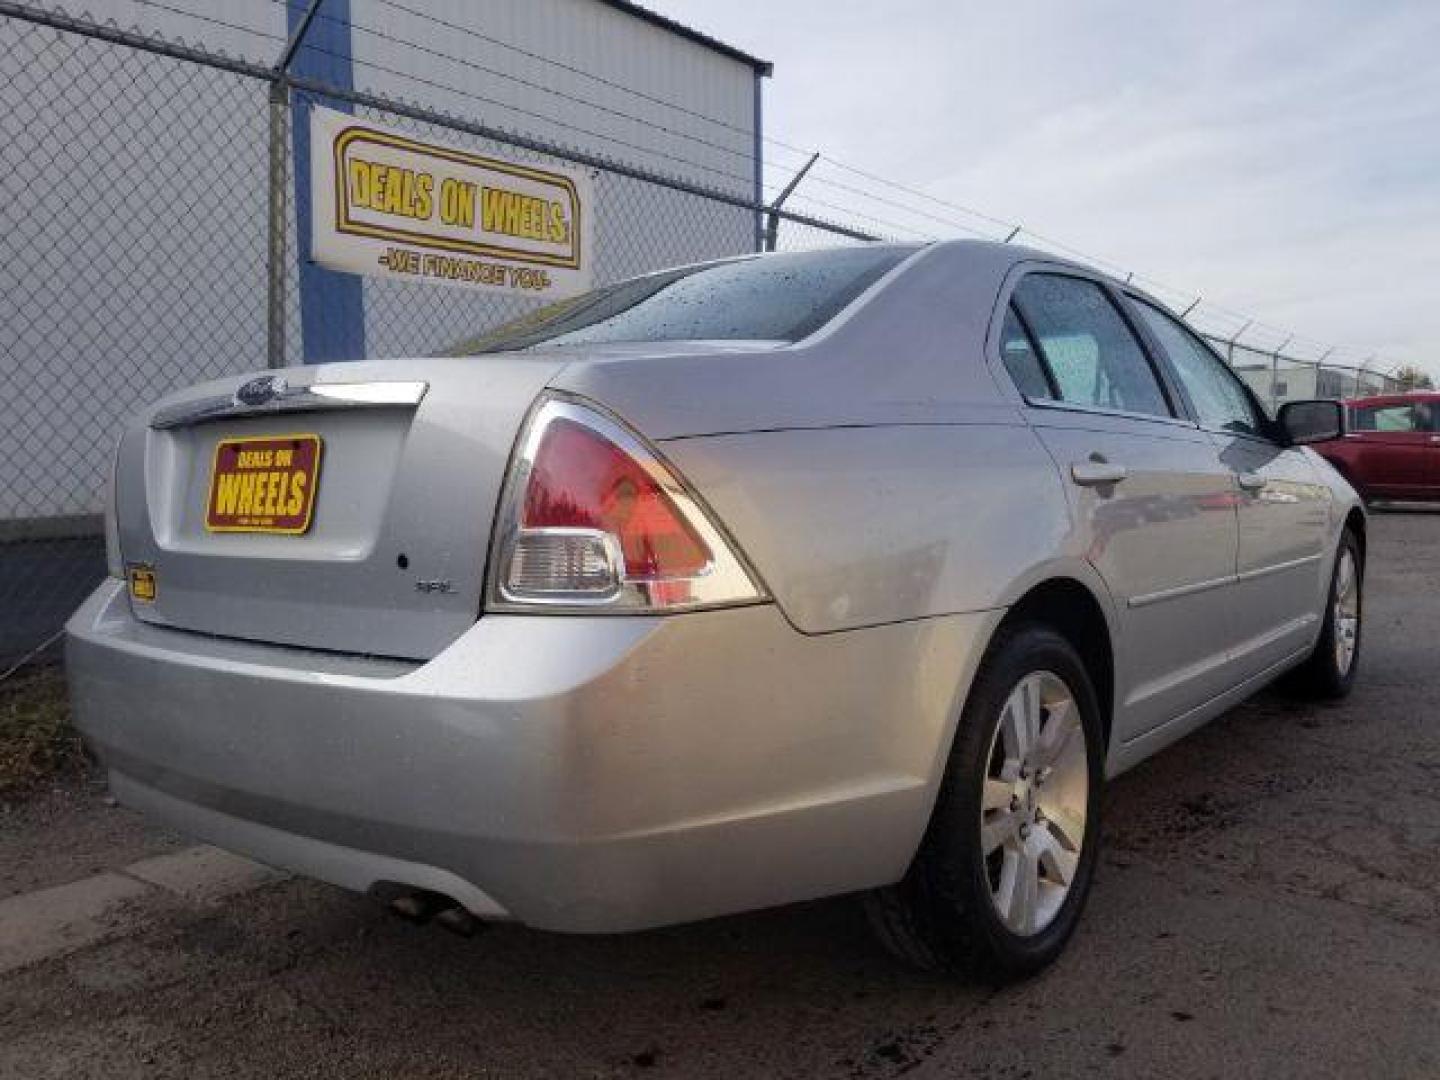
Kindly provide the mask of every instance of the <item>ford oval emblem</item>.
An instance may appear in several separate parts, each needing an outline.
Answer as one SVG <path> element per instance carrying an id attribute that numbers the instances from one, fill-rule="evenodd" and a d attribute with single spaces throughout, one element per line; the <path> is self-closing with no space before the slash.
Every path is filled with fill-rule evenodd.
<path id="1" fill-rule="evenodd" d="M 237 404 L 249 406 L 260 406 L 283 395 L 288 386 L 287 381 L 282 376 L 261 376 L 245 382 L 235 391 L 234 399 Z"/>

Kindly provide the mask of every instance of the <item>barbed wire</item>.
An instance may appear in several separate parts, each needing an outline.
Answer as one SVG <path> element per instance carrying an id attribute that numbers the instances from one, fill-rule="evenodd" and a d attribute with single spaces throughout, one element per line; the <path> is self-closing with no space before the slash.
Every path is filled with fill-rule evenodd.
<path id="1" fill-rule="evenodd" d="M 805 181 L 842 190 L 857 197 L 898 209 L 990 239 L 1011 242 L 1018 241 L 1042 247 L 1096 267 L 1114 276 L 1171 298 L 1182 306 L 1196 307 L 1207 316 L 1228 320 L 1240 329 L 1230 329 L 1227 340 L 1236 340 L 1248 333 L 1267 332 L 1285 347 L 1306 346 L 1323 357 L 1339 353 L 1350 355 L 1368 352 L 1352 346 L 1343 346 L 1307 336 L 1207 299 L 1198 291 L 1181 287 L 1135 271 L 1116 260 L 1098 256 L 1035 230 L 1020 222 L 995 216 L 840 161 L 822 152 L 820 161 L 886 188 L 995 226 L 998 231 L 990 236 L 970 224 L 918 209 L 912 205 L 883 197 L 822 175 L 808 174 Z M 1368 351 L 1369 358 L 1379 358 L 1375 351 Z"/>
<path id="2" fill-rule="evenodd" d="M 498 79 L 611 116 L 642 125 L 651 130 L 691 142 L 750 163 L 754 161 L 753 146 L 745 150 L 740 150 L 691 133 L 667 126 L 649 118 L 643 117 L 559 90 L 553 87 L 461 57 L 352 21 L 348 26 L 352 31 L 410 49 L 431 57 L 444 60 L 470 70 Z M 271 1 L 294 11 L 304 10 L 300 5 L 284 0 Z M 300 51 L 326 51 L 307 43 L 302 43 Z M 351 62 L 365 63 L 351 56 Z M 334 22 L 343 21 L 330 18 Z"/>
<path id="3" fill-rule="evenodd" d="M 371 60 L 310 43 L 303 43 L 300 50 L 330 57 L 362 68 L 379 72 L 468 100 L 492 106 L 609 144 L 668 161 L 721 178 L 753 186 L 755 176 L 732 172 L 604 133 L 543 113 Z M 276 40 L 273 35 L 225 21 L 175 8 L 158 0 L 128 0 L 137 6 L 157 9 L 189 16 L 203 22 Z M 639 118 L 627 117 L 641 123 L 647 122 Z"/>
<path id="4" fill-rule="evenodd" d="M 349 357 L 425 355 L 481 328 L 533 311 L 539 298 L 487 291 L 438 289 L 412 280 L 367 277 L 359 304 L 320 302 L 306 290 L 305 227 L 297 183 L 304 132 L 284 102 L 327 102 L 371 120 L 510 160 L 591 170 L 600 214 L 591 253 L 594 280 L 603 284 L 676 264 L 750 251 L 757 242 L 791 251 L 874 239 L 929 240 L 963 234 L 1010 240 L 1034 235 L 995 217 L 828 157 L 781 208 L 775 196 L 794 176 L 781 153 L 765 157 L 759 198 L 746 156 L 698 151 L 720 129 L 696 128 L 696 139 L 675 138 L 687 124 L 620 95 L 598 95 L 612 118 L 594 120 L 568 81 L 547 98 L 529 69 L 517 80 L 492 80 L 489 60 L 469 66 L 446 38 L 413 54 L 401 50 L 410 31 L 377 30 L 395 46 L 372 47 L 354 25 L 350 42 L 311 39 L 310 48 L 350 64 L 375 91 L 322 71 L 279 71 L 286 0 L 186 9 L 201 0 L 130 0 L 123 12 L 153 29 L 132 29 L 14 0 L 0 0 L 0 72 L 13 219 L 0 296 L 0 365 L 18 372 L 0 430 L 28 452 L 0 458 L 0 543 L 26 545 L 0 578 L 0 607 L 16 616 L 0 632 L 0 671 L 53 654 L 63 620 L 104 572 L 99 518 L 113 430 L 127 412 L 180 384 L 252 370 L 271 346 L 276 364 L 324 354 L 320 342 Z M 1295 359 L 1218 339 L 1234 369 L 1271 404 L 1308 393 L 1336 396 L 1396 385 L 1362 370 Z M 1054 249 L 1144 284 L 1149 280 L 1056 242 Z M 644 124 L 659 146 L 629 140 L 620 120 Z M 1232 339 L 1258 334 L 1259 320 L 1244 320 Z"/>
<path id="5" fill-rule="evenodd" d="M 1024 241 L 1091 265 L 1159 294 L 1187 302 L 1186 315 L 1231 324 L 1222 334 L 1233 341 L 1263 333 L 1282 343 L 1281 348 L 1305 347 L 1327 357 L 1337 354 L 1349 356 L 1368 351 L 1323 341 L 1205 298 L 1203 294 L 1136 272 L 1116 260 L 1095 255 L 1025 225 L 884 176 L 821 152 L 818 159 L 827 167 L 862 180 L 880 190 L 871 190 L 817 171 L 804 182 L 946 229 L 989 240 Z M 754 188 L 756 176 L 723 168 L 653 146 L 643 145 L 563 118 L 362 57 L 306 42 L 302 49 L 548 125 L 612 147 L 666 161 L 687 171 Z M 464 58 L 379 28 L 317 11 L 315 17 L 429 56 L 747 162 L 753 162 L 754 154 L 699 135 Z M 617 82 L 575 64 L 550 57 L 397 0 L 374 0 L 380 6 L 611 89 L 630 97 L 751 138 L 749 128 Z M 913 238 L 937 238 L 932 231 L 798 190 L 791 199 Z M 273 43 L 282 43 L 287 39 L 252 26 L 157 0 L 129 0 L 134 4 Z M 763 158 L 760 190 L 768 200 L 783 184 L 774 174 L 794 167 Z M 808 158 L 811 152 L 787 140 L 762 134 L 761 145 Z M 297 0 L 266 0 L 266 4 L 297 11 L 309 9 Z M 1366 360 L 1377 361 L 1380 354 L 1370 351 Z"/>

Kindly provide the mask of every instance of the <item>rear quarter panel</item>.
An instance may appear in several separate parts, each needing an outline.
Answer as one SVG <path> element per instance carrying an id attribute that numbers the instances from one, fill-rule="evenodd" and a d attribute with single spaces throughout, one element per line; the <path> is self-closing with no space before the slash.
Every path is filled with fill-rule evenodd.
<path id="1" fill-rule="evenodd" d="M 926 247 L 901 264 L 816 335 L 784 348 L 642 361 L 613 358 L 573 363 L 552 385 L 606 404 L 653 441 L 713 508 L 794 625 L 808 634 L 1003 607 L 1045 576 L 1084 576 L 1089 570 L 1072 535 L 1067 503 L 1055 465 L 986 360 L 998 296 L 1011 267 L 1034 254 L 1011 247 L 958 241 Z"/>
<path id="2" fill-rule="evenodd" d="M 1017 417 L 1013 422 L 785 430 L 670 440 L 661 447 L 716 512 L 794 625 L 804 633 L 823 633 L 952 613 L 986 610 L 1010 604 L 1033 582 L 1044 578 L 1059 552 L 1070 546 L 1071 522 L 1056 467 L 1031 429 Z"/>

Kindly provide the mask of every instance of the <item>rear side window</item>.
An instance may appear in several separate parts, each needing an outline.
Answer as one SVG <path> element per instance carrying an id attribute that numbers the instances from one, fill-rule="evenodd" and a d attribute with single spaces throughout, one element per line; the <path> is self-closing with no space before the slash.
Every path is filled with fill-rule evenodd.
<path id="1" fill-rule="evenodd" d="M 1261 435 L 1264 430 L 1261 415 L 1240 381 L 1221 360 L 1175 319 L 1147 302 L 1132 298 L 1133 307 L 1165 351 L 1203 426 L 1249 435 Z"/>
<path id="2" fill-rule="evenodd" d="M 1063 402 L 1168 418 L 1172 413 L 1157 378 L 1139 342 L 1106 292 L 1093 282 L 1080 278 L 1055 274 L 1027 275 L 1016 288 L 1012 299 L 1037 347 Z"/>
<path id="3" fill-rule="evenodd" d="M 626 280 L 547 307 L 450 348 L 451 355 L 467 355 L 539 347 L 621 342 L 724 340 L 797 341 L 822 327 L 881 276 L 914 252 L 914 248 L 877 245 L 751 258 L 682 268 Z"/>
<path id="4" fill-rule="evenodd" d="M 1001 355 L 1006 368 L 1021 393 L 1029 399 L 1051 399 L 1055 396 L 1041 361 L 1012 304 L 1007 310 L 1002 330 Z"/>
<path id="5" fill-rule="evenodd" d="M 1405 432 L 1428 431 L 1433 429 L 1432 411 L 1428 403 L 1416 402 L 1378 405 L 1356 406 L 1351 409 L 1351 429 L 1357 431 L 1384 432 Z"/>

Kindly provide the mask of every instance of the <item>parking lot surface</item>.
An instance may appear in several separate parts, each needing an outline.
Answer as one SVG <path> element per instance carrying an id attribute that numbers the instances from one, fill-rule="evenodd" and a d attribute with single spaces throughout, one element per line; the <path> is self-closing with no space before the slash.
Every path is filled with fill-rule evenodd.
<path id="1" fill-rule="evenodd" d="M 1050 973 L 1002 991 L 914 974 L 879 951 L 853 902 L 841 899 L 631 936 L 574 938 L 501 925 L 471 940 L 399 922 L 370 901 L 299 879 L 265 883 L 239 894 L 149 902 L 90 944 L 0 977 L 0 1077 L 727 1077 L 1069 1077 L 1095 1074 L 1182 1077 L 1440 1077 L 1440 719 L 1434 689 L 1440 632 L 1440 514 L 1378 513 L 1372 519 L 1363 667 L 1353 698 L 1338 706 L 1296 705 L 1273 691 L 1241 707 L 1114 783 L 1106 811 L 1107 846 L 1089 908 L 1069 952 Z M 45 849 L 72 850 L 90 835 L 132 857 L 172 845 L 93 796 L 92 816 L 114 815 L 118 825 L 77 824 L 75 812 L 55 818 L 56 841 L 6 839 L 0 851 L 33 853 L 45 872 L 5 864 L 0 877 L 25 877 L 25 890 L 105 867 L 105 850 L 45 863 Z M 43 830 L 45 815 L 30 815 L 13 827 Z"/>

